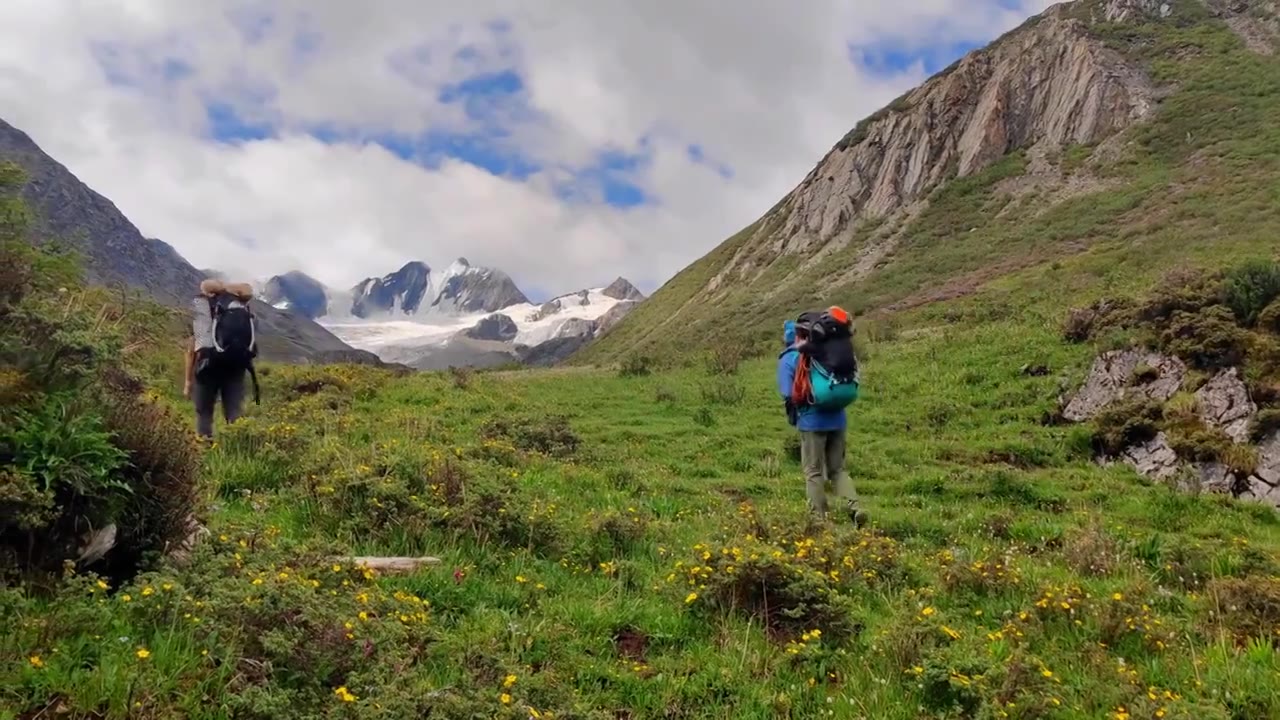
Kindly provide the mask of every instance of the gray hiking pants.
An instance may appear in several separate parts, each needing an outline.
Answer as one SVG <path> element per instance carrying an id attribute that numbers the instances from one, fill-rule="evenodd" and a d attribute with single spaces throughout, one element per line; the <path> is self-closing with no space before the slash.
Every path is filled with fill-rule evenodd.
<path id="1" fill-rule="evenodd" d="M 197 433 L 202 437 L 211 438 L 213 434 L 215 404 L 221 395 L 224 419 L 228 423 L 232 423 L 240 417 L 243 411 L 245 395 L 246 373 L 242 372 L 237 375 L 215 380 L 196 380 L 193 387 L 192 395 L 195 407 Z"/>
<path id="2" fill-rule="evenodd" d="M 806 480 L 806 491 L 810 510 L 824 517 L 828 510 L 826 486 L 829 481 L 834 487 L 835 495 L 850 508 L 856 507 L 857 497 L 852 481 L 845 468 L 846 430 L 825 432 L 801 432 L 801 458 Z"/>

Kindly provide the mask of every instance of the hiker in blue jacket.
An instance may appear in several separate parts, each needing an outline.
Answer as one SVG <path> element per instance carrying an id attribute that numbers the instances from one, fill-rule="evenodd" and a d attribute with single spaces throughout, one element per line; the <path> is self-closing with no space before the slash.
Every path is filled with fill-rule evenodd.
<path id="1" fill-rule="evenodd" d="M 806 492 L 810 510 L 821 520 L 825 520 L 828 514 L 827 482 L 831 483 L 849 518 L 859 527 L 867 521 L 866 513 L 858 508 L 858 498 L 851 478 L 845 469 L 845 458 L 847 419 L 846 411 L 843 407 L 828 410 L 795 401 L 796 376 L 805 344 L 809 339 L 809 328 L 815 314 L 805 313 L 798 322 L 788 321 L 784 328 L 784 349 L 780 355 L 777 368 L 777 388 L 785 403 L 789 421 L 800 433 L 801 459 L 806 479 Z"/>

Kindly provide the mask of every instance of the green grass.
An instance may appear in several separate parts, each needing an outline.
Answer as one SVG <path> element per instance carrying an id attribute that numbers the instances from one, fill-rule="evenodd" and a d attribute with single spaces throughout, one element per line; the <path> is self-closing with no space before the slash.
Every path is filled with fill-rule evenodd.
<path id="1" fill-rule="evenodd" d="M 1280 525 L 1274 512 L 1220 498 L 1186 496 L 1089 461 L 1087 430 L 1042 424 L 1062 383 L 1079 381 L 1091 352 L 1058 342 L 1055 325 L 1017 320 L 932 332 L 867 348 L 867 390 L 852 411 L 849 458 L 872 528 L 810 527 L 803 511 L 803 484 L 772 386 L 771 362 L 753 362 L 726 379 L 693 368 L 630 378 L 592 369 L 474 375 L 463 389 L 446 373 L 395 378 L 362 368 L 270 368 L 263 406 L 221 435 L 205 461 L 211 535 L 189 567 L 161 569 L 109 594 L 82 577 L 48 595 L 21 587 L 0 593 L 9 623 L 0 654 L 0 718 L 61 706 L 80 717 L 467 717 L 631 717 L 999 717 L 1098 718 L 1124 708 L 1135 717 L 1271 717 L 1280 712 L 1280 618 L 1266 613 L 1265 597 L 1276 591 Z M 444 564 L 406 577 L 368 577 L 326 559 L 332 553 L 437 555 Z M 763 584 L 786 615 L 753 613 L 742 592 Z M 1049 377 L 1025 377 L 1018 369 L 1029 362 L 1052 368 Z M 1236 578 L 1246 579 L 1249 599 L 1225 598 Z M 329 385 L 313 395 L 292 391 L 319 378 Z M 1249 643 L 1244 628 L 1271 636 Z M 740 393 L 705 392 L 727 383 Z"/>

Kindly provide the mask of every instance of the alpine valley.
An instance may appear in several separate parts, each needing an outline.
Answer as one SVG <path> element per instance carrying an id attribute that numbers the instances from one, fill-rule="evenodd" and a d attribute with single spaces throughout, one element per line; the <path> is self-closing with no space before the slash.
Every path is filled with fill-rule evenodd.
<path id="1" fill-rule="evenodd" d="M 543 366 L 558 363 L 619 322 L 645 295 L 621 276 L 606 286 L 580 290 L 539 303 L 531 302 L 505 271 L 475 265 L 460 257 L 442 271 L 433 270 L 426 262 L 412 261 L 388 275 L 363 279 L 348 290 L 335 290 L 299 270 L 275 276 L 260 284 L 260 297 L 277 309 L 292 312 L 316 321 L 352 347 L 375 353 L 382 361 L 408 365 L 417 369 L 441 369 L 453 366 L 487 367 L 517 363 Z"/>

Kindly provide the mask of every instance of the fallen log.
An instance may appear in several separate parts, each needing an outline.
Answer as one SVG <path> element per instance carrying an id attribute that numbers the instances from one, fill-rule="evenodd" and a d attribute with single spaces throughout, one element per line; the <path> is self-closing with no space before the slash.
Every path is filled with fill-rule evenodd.
<path id="1" fill-rule="evenodd" d="M 335 558 L 335 562 L 346 562 L 355 566 L 390 574 L 411 573 L 424 567 L 437 565 L 442 562 L 439 558 L 427 556 L 417 557 L 395 556 L 386 557 L 370 556 L 358 556 L 360 557 Z"/>

